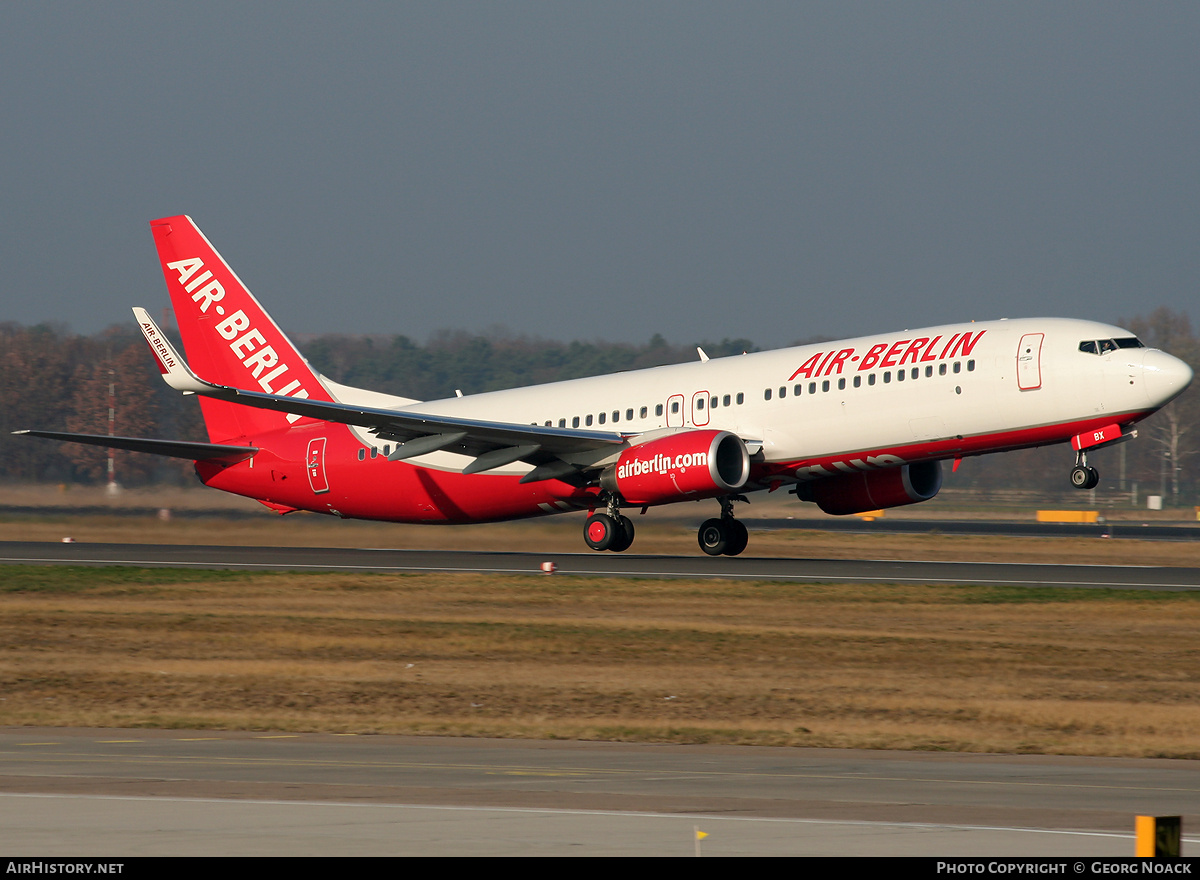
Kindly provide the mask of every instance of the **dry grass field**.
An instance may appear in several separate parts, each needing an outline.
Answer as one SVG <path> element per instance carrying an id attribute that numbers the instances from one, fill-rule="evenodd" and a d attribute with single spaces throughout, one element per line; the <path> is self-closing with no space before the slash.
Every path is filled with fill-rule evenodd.
<path id="1" fill-rule="evenodd" d="M 0 566 L 0 725 L 266 729 L 1176 757 L 1200 757 L 1200 594 L 1003 588 L 584 578 L 556 576 L 297 574 Z M 1 540 L 176 543 L 487 549 L 582 552 L 580 515 L 501 525 L 448 528 L 348 522 L 304 514 L 278 518 L 239 498 L 229 502 L 242 519 L 184 516 L 190 503 L 213 495 L 183 492 L 172 499 L 123 497 L 113 505 L 172 506 L 173 518 L 73 514 L 98 499 L 75 494 L 32 515 L 0 517 Z M 950 559 L 1198 566 L 1200 554 L 1191 542 L 752 531 L 750 554 L 801 558 Z M 693 525 L 652 515 L 639 520 L 635 552 L 697 554 Z"/>
<path id="2" fill-rule="evenodd" d="M 759 582 L 612 579 L 551 576 L 271 574 L 18 566 L 0 570 L 0 724 L 267 729 L 1143 756 L 1200 757 L 1199 594 L 926 586 L 801 585 Z"/>

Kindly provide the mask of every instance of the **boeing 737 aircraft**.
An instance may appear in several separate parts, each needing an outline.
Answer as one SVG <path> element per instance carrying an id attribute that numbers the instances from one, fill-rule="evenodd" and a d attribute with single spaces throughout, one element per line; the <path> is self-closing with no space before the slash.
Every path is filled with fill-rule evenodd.
<path id="1" fill-rule="evenodd" d="M 1136 436 L 1132 427 L 1182 392 L 1194 376 L 1187 363 L 1144 344 L 1124 329 L 1088 320 L 1041 318 L 950 325 L 717 359 L 700 352 L 698 362 L 425 402 L 340 385 L 314 371 L 187 215 L 153 221 L 151 227 L 187 357 L 181 357 L 143 308 L 133 310 L 168 385 L 199 397 L 210 443 L 29 431 L 33 435 L 191 459 L 205 485 L 256 499 L 279 513 L 305 510 L 345 517 L 416 523 L 470 523 L 588 510 L 583 539 L 595 550 L 625 551 L 635 539 L 633 523 L 621 510 L 712 498 L 720 512 L 699 527 L 698 544 L 709 555 L 739 555 L 747 545 L 747 528 L 733 516 L 733 503 L 750 491 L 783 488 L 835 515 L 928 501 L 941 487 L 941 462 L 1006 450 L 1069 442 L 1076 455 L 1070 482 L 1080 489 L 1095 487 L 1100 476 L 1087 462 L 1088 452 Z"/>

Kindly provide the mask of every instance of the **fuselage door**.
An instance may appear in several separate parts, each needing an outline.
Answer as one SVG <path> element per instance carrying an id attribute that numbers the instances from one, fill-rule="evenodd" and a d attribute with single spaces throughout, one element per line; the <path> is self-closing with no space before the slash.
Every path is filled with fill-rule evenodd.
<path id="1" fill-rule="evenodd" d="M 700 427 L 705 426 L 709 423 L 710 417 L 708 410 L 709 401 L 707 391 L 693 393 L 692 402 L 692 421 L 694 426 Z"/>
<path id="2" fill-rule="evenodd" d="M 1025 334 L 1021 338 L 1017 354 L 1017 380 L 1020 390 L 1033 390 L 1040 389 L 1042 385 L 1040 358 L 1044 336 L 1041 332 L 1032 334 Z"/>
<path id="3" fill-rule="evenodd" d="M 668 427 L 683 427 L 685 416 L 685 397 L 681 394 L 677 394 L 669 397 L 667 402 L 666 411 L 666 422 Z"/>
<path id="4" fill-rule="evenodd" d="M 325 469 L 326 437 L 311 439 L 308 444 L 306 455 L 306 469 L 311 488 L 315 495 L 330 492 Z"/>

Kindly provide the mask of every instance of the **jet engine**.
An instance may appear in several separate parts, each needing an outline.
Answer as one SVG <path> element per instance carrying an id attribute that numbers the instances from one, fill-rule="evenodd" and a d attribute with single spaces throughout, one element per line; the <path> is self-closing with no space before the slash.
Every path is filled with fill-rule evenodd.
<path id="1" fill-rule="evenodd" d="M 747 483 L 750 471 L 748 450 L 741 439 L 728 431 L 712 430 L 693 430 L 670 435 L 631 447 L 623 452 L 617 462 L 601 473 L 600 484 L 611 492 L 618 493 L 626 504 L 648 505 L 694 498 L 714 497 L 737 491 Z"/>
<path id="2" fill-rule="evenodd" d="M 797 493 L 801 500 L 814 501 L 824 512 L 835 515 L 845 515 L 927 501 L 935 496 L 940 489 L 942 480 L 940 461 L 927 461 L 896 467 L 836 476 L 800 486 Z"/>

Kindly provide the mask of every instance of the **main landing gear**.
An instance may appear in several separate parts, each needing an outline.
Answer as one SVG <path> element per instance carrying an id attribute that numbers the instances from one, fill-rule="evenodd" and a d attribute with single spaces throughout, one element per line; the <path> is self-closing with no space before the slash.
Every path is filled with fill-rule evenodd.
<path id="1" fill-rule="evenodd" d="M 734 500 L 747 501 L 743 496 L 724 496 L 719 499 L 722 511 L 720 518 L 707 519 L 700 527 L 697 534 L 699 546 L 707 554 L 713 556 L 723 555 L 736 556 L 744 551 L 748 542 L 748 532 L 746 526 L 734 518 L 732 507 Z M 584 540 L 592 550 L 621 552 L 629 548 L 633 542 L 635 531 L 633 523 L 629 518 L 620 514 L 617 499 L 608 497 L 606 512 L 593 514 L 586 519 L 584 527 Z"/>
<path id="2" fill-rule="evenodd" d="M 1073 488 L 1084 490 L 1093 489 L 1098 485 L 1100 478 L 1099 472 L 1096 468 L 1088 466 L 1086 452 L 1079 450 L 1076 456 L 1076 464 L 1071 471 L 1070 478 Z"/>
<path id="3" fill-rule="evenodd" d="M 635 534 L 633 522 L 627 517 L 621 515 L 615 500 L 610 497 L 606 513 L 599 513 L 589 516 L 585 523 L 584 530 L 585 541 L 591 549 L 600 551 L 609 550 L 616 552 L 621 552 L 629 548 L 633 542 Z"/>
<path id="4" fill-rule="evenodd" d="M 719 499 L 722 510 L 721 517 L 707 520 L 700 526 L 697 537 L 700 548 L 710 556 L 726 555 L 735 557 L 744 551 L 748 542 L 748 531 L 744 524 L 733 517 L 732 504 L 733 500 L 747 500 L 739 496 L 726 496 Z"/>

